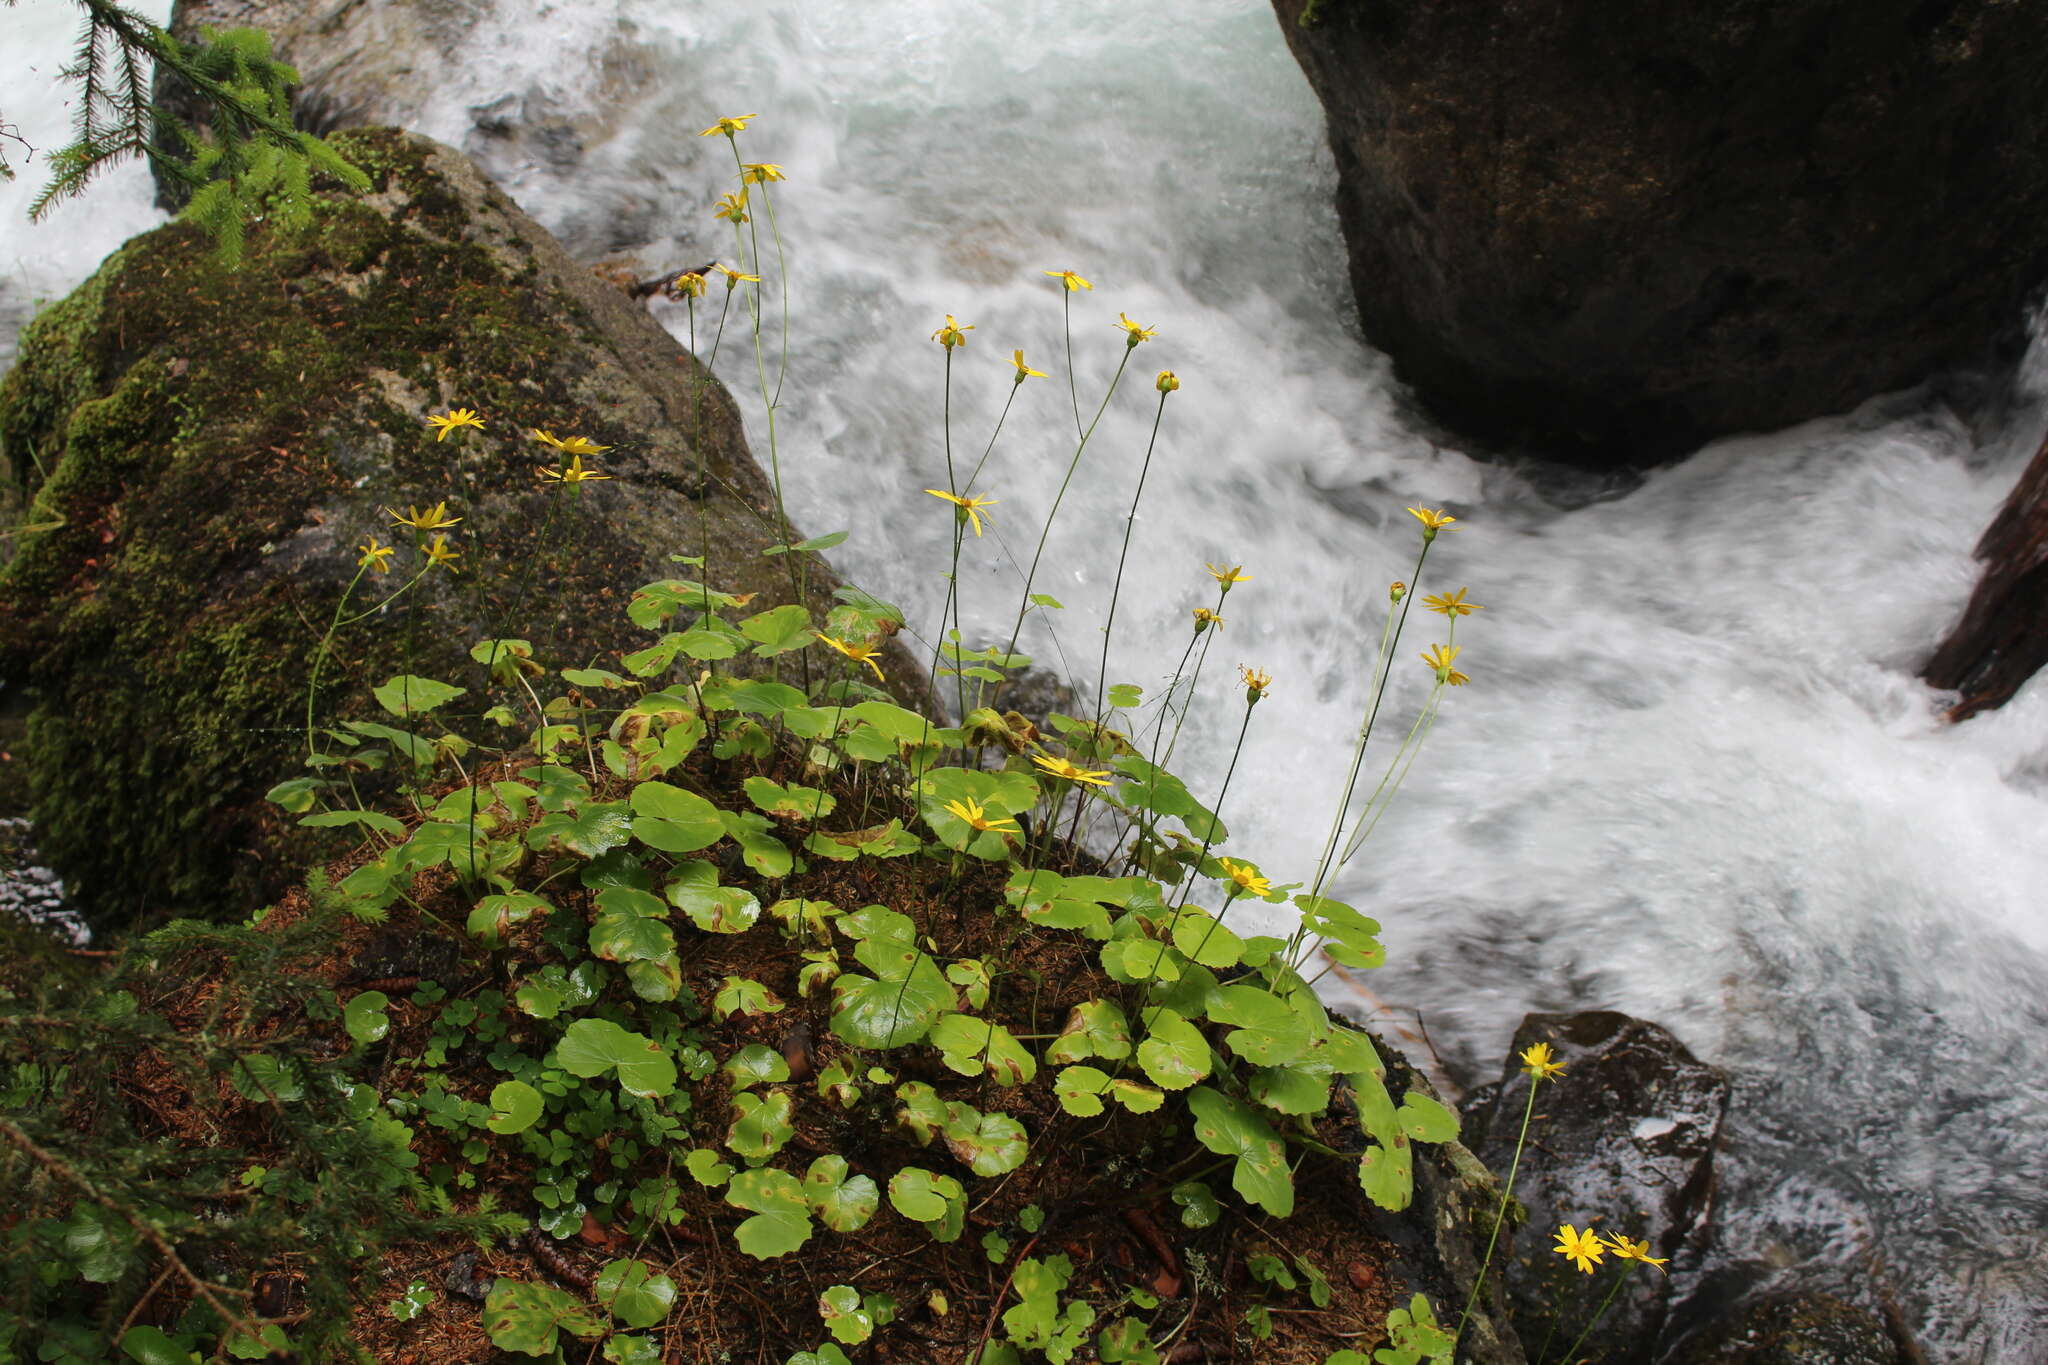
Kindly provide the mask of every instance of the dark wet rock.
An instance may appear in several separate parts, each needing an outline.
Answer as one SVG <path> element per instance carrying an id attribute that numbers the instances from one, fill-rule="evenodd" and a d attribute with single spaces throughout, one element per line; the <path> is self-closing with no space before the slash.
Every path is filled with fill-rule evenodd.
<path id="1" fill-rule="evenodd" d="M 1580 1333 L 1614 1279 L 1616 1258 L 1610 1257 L 1591 1280 L 1553 1250 L 1560 1224 L 1619 1235 L 1650 1244 L 1650 1255 L 1682 1262 L 1703 1250 L 1714 1185 L 1712 1157 L 1730 1092 L 1725 1074 L 1696 1060 L 1670 1033 L 1652 1023 L 1605 1011 L 1565 1015 L 1528 1015 L 1517 1031 L 1503 1080 L 1468 1104 L 1472 1148 L 1491 1170 L 1508 1171 L 1528 1099 L 1528 1084 L 1518 1054 L 1537 1043 L 1549 1043 L 1566 1074 L 1542 1085 L 1513 1192 L 1529 1214 L 1504 1255 L 1516 1331 L 1527 1346 L 1552 1338 L 1561 1347 Z M 1647 1360 L 1665 1320 L 1669 1280 L 1657 1270 L 1635 1265 L 1629 1281 L 1583 1349 L 1591 1356 L 1615 1362 Z"/>
<path id="2" fill-rule="evenodd" d="M 1948 715 L 1956 721 L 2005 704 L 2048 660 L 2048 441 L 2044 443 L 1976 547 L 1975 556 L 1985 567 L 1961 618 L 1926 663 L 1922 676 L 1932 687 L 1961 693 Z"/>
<path id="3" fill-rule="evenodd" d="M 1605 464 L 1674 457 L 1721 433 L 1782 427 L 1986 358 L 1993 340 L 2018 334 L 2022 301 L 2048 272 L 2048 166 L 2036 152 L 2048 133 L 2048 8 L 1996 0 L 1713 0 L 1690 4 L 1616 5 L 1595 0 L 1274 0 L 1284 34 L 1326 109 L 1353 285 L 1366 333 L 1442 422 L 1484 442 Z"/>
<path id="4" fill-rule="evenodd" d="M 1829 1295 L 1816 1292 L 1780 1292 L 1746 1300 L 1664 1357 L 1660 1365 L 1900 1365 L 1901 1355 L 1882 1323 L 1868 1312 Z"/>
<path id="5" fill-rule="evenodd" d="M 33 843 L 30 821 L 23 818 L 0 818 L 0 915 L 12 916 L 53 936 L 58 942 L 81 948 L 91 941 L 91 931 L 82 916 L 66 902 L 63 880 L 43 862 Z"/>
<path id="6" fill-rule="evenodd" d="M 367 690 L 399 672 L 442 678 L 481 696 L 482 670 L 466 653 L 477 640 L 517 634 L 549 668 L 603 665 L 649 638 L 624 617 L 634 588 L 682 573 L 670 555 L 708 552 L 719 585 L 772 602 L 790 590 L 785 561 L 760 556 L 774 542 L 769 486 L 750 458 L 730 395 L 637 306 L 587 273 L 457 151 L 385 129 L 339 135 L 337 146 L 374 179 L 368 195 L 324 194 L 307 225 L 257 224 L 240 269 L 225 269 L 196 229 L 177 224 L 137 237 L 23 332 L 19 362 L 0 384 L 0 447 L 31 499 L 13 559 L 0 572 L 0 684 L 35 703 L 18 765 L 28 768 L 38 845 L 89 919 L 239 914 L 274 897 L 323 844 L 261 797 L 276 782 L 305 772 L 306 689 L 314 655 L 367 536 L 402 540 L 385 509 L 450 502 L 461 574 L 432 573 L 408 599 L 345 628 L 322 671 L 313 719 L 383 717 Z M 597 461 L 610 476 L 568 507 L 535 477 L 553 453 L 524 435 L 534 425 L 614 446 Z M 454 405 L 480 409 L 489 425 L 436 442 L 422 418 Z M 513 741 L 473 708 L 449 724 L 471 742 Z M 398 573 L 368 582 L 352 601 L 405 580 L 420 560 L 403 540 Z"/>

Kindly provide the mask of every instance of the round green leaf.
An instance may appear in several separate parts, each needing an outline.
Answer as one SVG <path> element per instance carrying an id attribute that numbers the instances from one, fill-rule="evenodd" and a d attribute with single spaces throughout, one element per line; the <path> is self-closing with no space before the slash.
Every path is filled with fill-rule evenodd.
<path id="1" fill-rule="evenodd" d="M 828 1228 L 843 1233 L 855 1231 L 864 1226 L 878 1209 L 880 1194 L 875 1182 L 866 1175 L 848 1175 L 848 1163 L 839 1155 L 826 1155 L 813 1160 L 803 1179 L 803 1188 L 811 1208 Z"/>
<path id="2" fill-rule="evenodd" d="M 645 1263 L 636 1259 L 611 1261 L 599 1273 L 592 1286 L 593 1298 L 609 1310 L 614 1318 L 631 1328 L 648 1328 L 665 1320 L 674 1306 L 677 1291 L 674 1281 L 667 1276 L 654 1274 Z"/>
<path id="3" fill-rule="evenodd" d="M 491 1132 L 508 1135 L 519 1132 L 531 1126 L 543 1113 L 544 1103 L 541 1094 L 529 1084 L 515 1079 L 499 1083 L 493 1090 L 490 1099 L 492 1112 L 485 1125 Z"/>
<path id="4" fill-rule="evenodd" d="M 732 1089 L 738 1091 L 760 1084 L 774 1084 L 789 1081 L 791 1073 L 786 1059 L 779 1053 L 761 1044 L 749 1044 L 730 1057 L 723 1067 Z"/>
<path id="5" fill-rule="evenodd" d="M 197 1354 L 181 1348 L 159 1328 L 145 1325 L 133 1328 L 123 1334 L 120 1345 L 124 1354 L 141 1365 L 192 1365 L 201 1358 Z"/>
<path id="6" fill-rule="evenodd" d="M 835 1285 L 822 1292 L 818 1299 L 818 1309 L 827 1330 L 836 1340 L 849 1345 L 856 1345 L 867 1340 L 874 1333 L 875 1325 L 872 1316 L 863 1311 L 859 1291 L 850 1286 Z"/>
<path id="7" fill-rule="evenodd" d="M 390 1003 L 383 992 L 367 991 L 355 996 L 344 1010 L 344 1023 L 346 1030 L 355 1042 L 366 1045 L 383 1039 L 389 1032 L 390 1022 L 384 1008 Z"/>
<path id="8" fill-rule="evenodd" d="M 935 1222 L 944 1217 L 951 1201 L 962 1197 L 963 1191 L 957 1180 L 915 1167 L 906 1167 L 896 1173 L 889 1185 L 890 1204 L 904 1216 L 918 1222 Z"/>
<path id="9" fill-rule="evenodd" d="M 731 1206 L 754 1211 L 755 1216 L 748 1218 L 736 1229 L 735 1236 L 742 1251 L 758 1259 L 770 1259 L 798 1250 L 811 1236 L 812 1224 L 801 1186 L 795 1176 L 772 1167 L 744 1172 L 733 1178 L 724 1197 Z"/>
<path id="10" fill-rule="evenodd" d="M 1147 1038 L 1138 1046 L 1137 1053 L 1140 1066 L 1154 1083 L 1168 1090 L 1185 1089 L 1208 1075 L 1214 1062 L 1211 1050 L 1198 1029 L 1176 1011 L 1161 1007 L 1151 1012 Z"/>
<path id="11" fill-rule="evenodd" d="M 570 1024 L 556 1050 L 556 1061 L 571 1073 L 588 1078 L 615 1071 L 620 1085 L 630 1093 L 649 1098 L 671 1093 L 677 1076 L 674 1062 L 658 1043 L 603 1019 L 582 1019 Z"/>

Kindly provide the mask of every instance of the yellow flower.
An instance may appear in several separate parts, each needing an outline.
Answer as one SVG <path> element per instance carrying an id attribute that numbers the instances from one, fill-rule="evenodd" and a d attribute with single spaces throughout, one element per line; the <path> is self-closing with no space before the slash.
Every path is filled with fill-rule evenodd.
<path id="1" fill-rule="evenodd" d="M 1484 608 L 1481 604 L 1471 603 L 1465 600 L 1465 595 L 1468 589 L 1462 587 L 1447 595 L 1429 595 L 1424 599 L 1428 609 L 1447 616 L 1463 616 Z"/>
<path id="2" fill-rule="evenodd" d="M 1212 625 L 1220 628 L 1224 623 L 1224 618 L 1212 609 L 1200 607 L 1193 609 L 1194 634 L 1200 635 Z"/>
<path id="3" fill-rule="evenodd" d="M 816 638 L 842 655 L 873 670 L 878 680 L 883 680 L 883 673 L 873 657 L 878 651 L 876 646 L 867 644 L 852 644 L 814 630 Z"/>
<path id="4" fill-rule="evenodd" d="M 692 298 L 704 298 L 706 286 L 705 276 L 692 270 L 679 276 L 673 283 L 674 290 L 681 295 Z"/>
<path id="5" fill-rule="evenodd" d="M 740 177 L 745 182 L 753 184 L 763 184 L 773 181 L 785 181 L 786 177 L 782 166 L 775 163 L 744 163 Z"/>
<path id="6" fill-rule="evenodd" d="M 1434 539 L 1438 531 L 1452 525 L 1457 519 L 1440 510 L 1432 510 L 1420 507 L 1412 507 L 1405 509 L 1422 523 L 1426 542 Z"/>
<path id="7" fill-rule="evenodd" d="M 1013 358 L 1016 369 L 1015 383 L 1021 384 L 1026 377 L 1047 377 L 1045 373 L 1028 367 L 1024 360 L 1023 350 L 1019 349 L 1013 352 Z"/>
<path id="8" fill-rule="evenodd" d="M 1271 675 L 1265 672 L 1251 669 L 1247 667 L 1240 667 L 1241 676 L 1246 687 L 1248 704 L 1254 704 L 1263 699 L 1271 684 Z"/>
<path id="9" fill-rule="evenodd" d="M 1156 388 L 1161 394 L 1179 390 L 1180 382 L 1172 370 L 1162 370 L 1159 374 L 1155 383 Z"/>
<path id="10" fill-rule="evenodd" d="M 437 428 L 436 441 L 443 440 L 453 431 L 463 427 L 473 427 L 481 429 L 484 425 L 478 413 L 466 408 L 454 408 L 444 414 L 436 415 L 430 414 L 426 420 L 429 425 Z"/>
<path id="11" fill-rule="evenodd" d="M 729 192 L 721 196 L 714 210 L 714 216 L 738 224 L 749 221 L 747 210 L 748 198 L 748 191 L 744 189 L 738 193 Z"/>
<path id="12" fill-rule="evenodd" d="M 729 293 L 739 282 L 762 282 L 759 275 L 740 272 L 723 265 L 719 264 L 712 267 L 719 270 L 726 278 Z"/>
<path id="13" fill-rule="evenodd" d="M 1520 1054 L 1526 1073 L 1536 1080 L 1549 1080 L 1564 1074 L 1565 1070 L 1563 1065 L 1554 1060 L 1554 1055 L 1548 1043 L 1538 1042 Z"/>
<path id="14" fill-rule="evenodd" d="M 1120 312 L 1118 326 L 1126 332 L 1127 348 L 1134 348 L 1137 344 L 1151 339 L 1156 335 L 1157 329 L 1143 327 L 1129 319 L 1127 315 Z"/>
<path id="15" fill-rule="evenodd" d="M 556 438 L 551 431 L 544 429 L 530 429 L 529 434 L 531 438 L 573 456 L 594 455 L 610 449 L 609 445 L 601 445 L 581 436 L 572 436 L 568 438 Z"/>
<path id="16" fill-rule="evenodd" d="M 424 551 L 430 566 L 440 566 L 448 568 L 451 572 L 455 572 L 454 560 L 459 557 L 459 553 L 447 547 L 445 534 L 436 534 Z"/>
<path id="17" fill-rule="evenodd" d="M 1592 1274 L 1596 1265 L 1602 1260 L 1608 1249 L 1597 1234 L 1589 1229 L 1583 1233 L 1576 1231 L 1571 1224 L 1563 1224 L 1556 1235 L 1558 1244 L 1553 1250 L 1575 1263 L 1585 1274 Z"/>
<path id="18" fill-rule="evenodd" d="M 1397 580 L 1390 584 L 1389 593 L 1390 601 L 1397 603 L 1407 595 L 1407 585 L 1402 581 Z"/>
<path id="19" fill-rule="evenodd" d="M 964 346 L 967 341 L 964 335 L 965 331 L 975 329 L 973 325 L 962 326 L 956 323 L 953 315 L 947 313 L 945 324 L 933 333 L 931 339 L 939 342 L 949 351 L 957 346 Z"/>
<path id="20" fill-rule="evenodd" d="M 421 532 L 433 531 L 457 524 L 462 520 L 448 516 L 445 500 L 424 512 L 409 504 L 405 516 L 388 507 L 382 509 L 393 518 L 395 524 L 410 526 Z"/>
<path id="21" fill-rule="evenodd" d="M 747 122 L 759 114 L 749 114 L 719 118 L 713 126 L 702 131 L 701 136 L 710 136 L 723 133 L 729 137 L 746 128 Z"/>
<path id="22" fill-rule="evenodd" d="M 1226 592 L 1235 584 L 1251 580 L 1251 576 L 1242 573 L 1242 565 L 1227 567 L 1208 562 L 1205 566 L 1209 574 L 1221 584 Z"/>
<path id="23" fill-rule="evenodd" d="M 1232 896 L 1247 894 L 1263 897 L 1271 892 L 1270 881 L 1261 875 L 1249 864 L 1232 859 L 1225 858 L 1220 860 L 1226 878 L 1233 886 Z"/>
<path id="24" fill-rule="evenodd" d="M 985 808 L 971 798 L 966 798 L 962 801 L 948 801 L 943 808 L 979 832 L 1019 832 L 1015 821 L 1005 817 L 989 818 Z"/>
<path id="25" fill-rule="evenodd" d="M 925 489 L 927 493 L 956 505 L 959 510 L 957 514 L 969 520 L 977 537 L 981 537 L 984 523 L 992 525 L 992 517 L 985 517 L 983 509 L 996 504 L 996 499 L 972 496 L 962 497 L 934 489 Z"/>
<path id="26" fill-rule="evenodd" d="M 1611 1233 L 1606 1239 L 1609 1248 L 1618 1258 L 1639 1261 L 1656 1268 L 1662 1273 L 1669 1258 L 1656 1258 L 1649 1255 L 1650 1245 L 1647 1241 L 1633 1242 L 1625 1236 Z"/>
<path id="27" fill-rule="evenodd" d="M 587 481 L 604 480 L 613 477 L 583 468 L 581 453 L 575 454 L 566 468 L 543 468 L 539 470 L 540 477 L 572 485 Z"/>
<path id="28" fill-rule="evenodd" d="M 1062 281 L 1064 289 L 1068 292 L 1093 289 L 1092 283 L 1070 270 L 1048 270 L 1041 273 L 1047 276 L 1057 278 Z"/>
<path id="29" fill-rule="evenodd" d="M 1453 661 L 1462 651 L 1462 647 L 1436 645 L 1420 656 L 1427 665 L 1436 672 L 1439 682 L 1455 686 L 1465 685 L 1470 679 L 1452 667 Z"/>
<path id="30" fill-rule="evenodd" d="M 366 538 L 366 542 L 358 548 L 361 555 L 358 561 L 359 568 L 366 568 L 381 574 L 389 571 L 389 560 L 395 552 L 393 547 L 380 544 L 373 535 Z"/>
<path id="31" fill-rule="evenodd" d="M 1086 770 L 1065 759 L 1034 755 L 1031 761 L 1053 777 L 1100 787 L 1107 787 L 1110 774 L 1108 770 Z"/>

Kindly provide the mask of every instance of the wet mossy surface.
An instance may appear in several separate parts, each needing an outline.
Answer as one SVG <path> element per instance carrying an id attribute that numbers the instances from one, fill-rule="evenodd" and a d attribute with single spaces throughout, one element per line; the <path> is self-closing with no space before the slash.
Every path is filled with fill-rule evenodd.
<path id="1" fill-rule="evenodd" d="M 365 197 L 330 194 L 304 230 L 253 228 L 241 267 L 225 269 L 196 230 L 176 224 L 136 238 L 24 332 L 18 363 L 0 385 L 0 441 L 23 501 L 14 555 L 0 575 L 0 681 L 33 705 L 25 756 L 39 841 L 85 911 L 101 923 L 241 912 L 274 896 L 321 848 L 260 799 L 272 783 L 305 770 L 306 677 L 366 534 L 399 543 L 397 571 L 362 585 L 351 603 L 370 605 L 418 566 L 409 535 L 381 510 L 449 501 L 462 573 L 434 573 L 395 606 L 343 630 L 323 668 L 314 710 L 321 720 L 368 713 L 370 686 L 406 670 L 473 687 L 482 671 L 465 653 L 480 638 L 523 636 L 555 666 L 605 662 L 607 651 L 645 643 L 622 612 L 633 587 L 681 572 L 668 555 L 708 553 L 721 586 L 787 599 L 790 580 L 760 549 L 781 539 L 729 396 L 646 316 L 581 270 L 456 152 L 393 130 L 368 130 L 336 142 L 375 182 Z M 572 501 L 534 476 L 555 452 L 527 438 L 536 425 L 613 446 L 601 462 L 613 477 Z M 490 425 L 436 442 L 423 417 L 454 405 L 480 409 Z"/>

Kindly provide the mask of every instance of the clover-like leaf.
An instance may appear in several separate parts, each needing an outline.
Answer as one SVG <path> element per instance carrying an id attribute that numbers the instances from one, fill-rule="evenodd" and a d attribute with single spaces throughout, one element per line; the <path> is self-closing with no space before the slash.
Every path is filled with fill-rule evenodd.
<path id="1" fill-rule="evenodd" d="M 849 1175 L 847 1160 L 835 1154 L 817 1157 L 808 1168 L 802 1182 L 803 1190 L 811 1208 L 821 1222 L 834 1231 L 842 1233 L 856 1231 L 867 1223 L 879 1207 L 880 1192 L 874 1181 L 864 1174 Z"/>
<path id="2" fill-rule="evenodd" d="M 1234 1156 L 1233 1187 L 1241 1197 L 1281 1219 L 1291 1215 L 1294 1205 L 1294 1191 L 1283 1143 L 1254 1109 L 1210 1087 L 1198 1086 L 1187 1096 L 1195 1134 L 1207 1149 L 1220 1155 Z"/>
<path id="3" fill-rule="evenodd" d="M 1210 1047 L 1197 1028 L 1175 1010 L 1159 1007 L 1149 1012 L 1147 1037 L 1137 1048 L 1138 1063 L 1154 1083 L 1168 1090 L 1185 1089 L 1206 1077 L 1213 1067 L 1213 1056 Z"/>
<path id="4" fill-rule="evenodd" d="M 729 1205 L 754 1212 L 754 1216 L 744 1220 L 734 1234 L 742 1251 L 758 1259 L 770 1259 L 798 1250 L 811 1237 L 813 1225 L 800 1183 L 795 1176 L 773 1167 L 744 1172 L 734 1177 L 727 1188 L 725 1200 Z"/>
<path id="5" fill-rule="evenodd" d="M 647 1328 L 665 1320 L 673 1308 L 678 1288 L 669 1276 L 654 1273 L 647 1264 L 636 1259 L 613 1260 L 601 1269 L 592 1284 L 592 1297 L 601 1305 L 607 1308 L 615 1319 L 632 1328 Z"/>
<path id="6" fill-rule="evenodd" d="M 492 1132 L 504 1135 L 520 1132 L 531 1126 L 542 1114 L 544 1105 L 541 1093 L 523 1081 L 507 1080 L 494 1087 L 490 1099 L 491 1114 L 484 1125 Z"/>
<path id="7" fill-rule="evenodd" d="M 343 1013 L 344 1027 L 354 1042 L 365 1045 L 382 1040 L 389 1033 L 390 1021 L 386 1009 L 389 1003 L 388 997 L 381 991 L 367 991 L 359 994 L 350 1001 Z"/>

